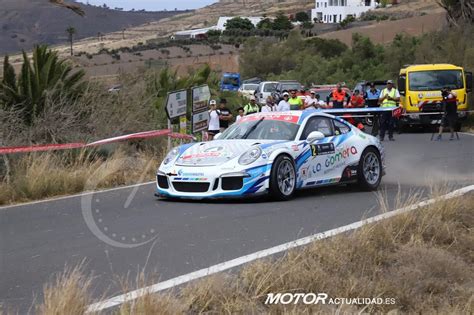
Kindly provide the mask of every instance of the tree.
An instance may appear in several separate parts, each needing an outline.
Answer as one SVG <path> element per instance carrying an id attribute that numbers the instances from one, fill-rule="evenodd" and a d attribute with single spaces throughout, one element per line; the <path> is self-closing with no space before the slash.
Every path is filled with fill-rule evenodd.
<path id="1" fill-rule="evenodd" d="M 66 30 L 67 34 L 68 33 L 70 45 L 70 55 L 73 56 L 73 37 L 76 33 L 76 29 L 73 27 L 69 26 Z"/>
<path id="2" fill-rule="evenodd" d="M 6 108 L 16 108 L 21 110 L 23 119 L 26 125 L 31 125 L 36 117 L 45 110 L 45 104 L 47 99 L 52 100 L 62 97 L 64 98 L 73 99 L 81 95 L 85 84 L 82 80 L 84 76 L 84 70 L 73 72 L 73 68 L 64 60 L 59 60 L 58 54 L 49 49 L 46 45 L 34 47 L 32 62 L 23 50 L 23 65 L 17 79 L 12 66 L 9 62 L 7 55 L 4 60 L 4 68 L 3 79 L 0 84 L 0 105 Z"/>
<path id="3" fill-rule="evenodd" d="M 266 29 L 270 30 L 273 29 L 273 24 L 272 20 L 268 18 L 263 18 L 257 25 L 257 29 Z"/>
<path id="4" fill-rule="evenodd" d="M 224 26 L 225 26 L 226 30 L 234 29 L 249 30 L 253 30 L 255 27 L 252 22 L 248 19 L 246 18 L 236 17 L 227 21 Z"/>
<path id="5" fill-rule="evenodd" d="M 310 21 L 310 17 L 309 16 L 306 12 L 302 11 L 297 13 L 296 13 L 295 17 L 296 21 L 302 22 L 309 21 Z"/>
<path id="6" fill-rule="evenodd" d="M 458 26 L 465 23 L 468 24 L 472 24 L 474 20 L 474 5 L 472 0 L 437 0 L 439 5 L 446 10 L 448 22 L 452 25 Z"/>
<path id="7" fill-rule="evenodd" d="M 293 25 L 290 20 L 287 16 L 283 15 L 283 13 L 279 13 L 273 22 L 273 29 L 276 30 L 291 30 L 293 27 Z"/>

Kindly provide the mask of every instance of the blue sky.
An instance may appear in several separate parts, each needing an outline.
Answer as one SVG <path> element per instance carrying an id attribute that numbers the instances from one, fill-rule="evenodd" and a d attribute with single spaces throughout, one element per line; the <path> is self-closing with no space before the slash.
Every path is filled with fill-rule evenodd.
<path id="1" fill-rule="evenodd" d="M 194 9 L 202 7 L 208 5 L 212 3 L 217 2 L 217 0 L 177 0 L 173 1 L 165 0 L 87 0 L 79 0 L 78 2 L 88 3 L 94 5 L 99 5 L 106 4 L 112 8 L 119 7 L 125 10 L 129 10 L 133 8 L 137 10 L 143 9 L 151 11 L 161 10 L 165 9 L 170 10 L 174 10 L 175 8 L 182 9 Z"/>

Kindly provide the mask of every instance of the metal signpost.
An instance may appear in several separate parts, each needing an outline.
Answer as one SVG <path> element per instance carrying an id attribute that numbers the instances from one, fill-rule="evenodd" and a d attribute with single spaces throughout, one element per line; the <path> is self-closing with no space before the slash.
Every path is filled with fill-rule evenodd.
<path id="1" fill-rule="evenodd" d="M 209 87 L 206 85 L 201 85 L 203 86 L 194 87 L 190 90 L 192 99 L 191 110 L 192 108 L 191 115 L 192 119 L 191 124 L 192 125 L 191 132 L 194 133 L 205 130 L 208 128 L 209 114 L 207 110 L 209 101 L 211 96 Z M 180 90 L 168 93 L 165 109 L 168 117 L 168 129 L 172 130 L 173 127 L 170 121 L 179 117 L 179 132 L 185 134 L 186 132 L 186 126 L 187 122 L 186 117 L 188 105 L 188 90 Z M 168 152 L 171 148 L 171 139 L 168 137 Z"/>

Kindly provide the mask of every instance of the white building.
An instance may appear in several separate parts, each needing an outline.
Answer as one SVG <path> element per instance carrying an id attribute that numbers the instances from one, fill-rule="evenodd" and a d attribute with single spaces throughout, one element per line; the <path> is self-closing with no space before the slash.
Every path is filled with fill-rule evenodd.
<path id="1" fill-rule="evenodd" d="M 226 29 L 225 26 L 226 22 L 235 17 L 220 17 L 218 21 L 217 25 L 205 28 L 180 31 L 176 32 L 172 37 L 171 35 L 171 39 L 188 38 L 194 39 L 204 35 L 210 30 L 218 30 L 223 31 Z M 255 27 L 256 27 L 259 22 L 264 18 L 262 17 L 240 17 L 242 18 L 250 20 Z"/>
<path id="2" fill-rule="evenodd" d="M 344 20 L 347 16 L 351 15 L 357 18 L 364 12 L 376 8 L 377 2 L 373 0 L 315 0 L 316 8 L 312 10 L 312 20 L 317 19 L 325 23 L 338 23 Z"/>

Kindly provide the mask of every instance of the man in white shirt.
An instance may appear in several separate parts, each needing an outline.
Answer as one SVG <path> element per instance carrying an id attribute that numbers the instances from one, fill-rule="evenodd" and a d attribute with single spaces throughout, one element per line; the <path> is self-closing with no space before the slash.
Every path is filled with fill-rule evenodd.
<path id="1" fill-rule="evenodd" d="M 276 111 L 276 109 L 274 105 L 273 98 L 272 96 L 268 96 L 267 101 L 266 99 L 266 104 L 261 107 L 261 112 L 271 112 Z"/>
<path id="2" fill-rule="evenodd" d="M 289 101 L 288 103 L 289 98 L 289 94 L 286 92 L 284 93 L 283 94 L 283 98 L 279 103 L 277 107 L 277 111 L 279 112 L 290 111 L 291 106 L 290 105 Z"/>
<path id="3" fill-rule="evenodd" d="M 315 96 L 317 96 L 316 95 L 315 91 L 311 91 L 310 94 L 310 96 L 306 96 L 304 104 L 304 108 L 307 109 L 316 109 L 319 107 L 318 100 Z"/>
<path id="4" fill-rule="evenodd" d="M 215 100 L 211 100 L 210 103 L 209 115 L 208 130 L 208 139 L 209 141 L 213 140 L 214 136 L 220 132 L 219 112 L 217 110 L 217 104 Z"/>

